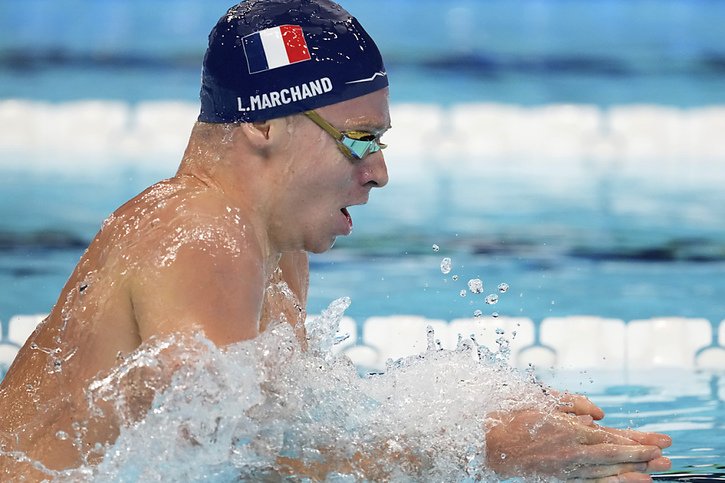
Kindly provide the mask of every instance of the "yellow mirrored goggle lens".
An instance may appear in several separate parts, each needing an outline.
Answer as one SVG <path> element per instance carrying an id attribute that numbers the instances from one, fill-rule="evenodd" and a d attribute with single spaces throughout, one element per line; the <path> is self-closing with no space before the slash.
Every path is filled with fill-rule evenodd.
<path id="1" fill-rule="evenodd" d="M 343 138 L 337 141 L 344 146 L 350 151 L 352 156 L 357 160 L 361 159 L 370 154 L 378 151 L 387 147 L 385 144 L 381 143 L 377 140 L 376 136 L 370 133 L 357 131 L 346 131 L 341 133 Z"/>
<path id="2" fill-rule="evenodd" d="M 385 148 L 387 146 L 377 140 L 377 136 L 371 133 L 362 131 L 348 131 L 342 132 L 333 127 L 330 123 L 325 120 L 315 111 L 307 111 L 303 113 L 305 115 L 334 138 L 338 143 L 342 152 L 349 158 L 353 160 L 360 160 L 370 154 Z"/>

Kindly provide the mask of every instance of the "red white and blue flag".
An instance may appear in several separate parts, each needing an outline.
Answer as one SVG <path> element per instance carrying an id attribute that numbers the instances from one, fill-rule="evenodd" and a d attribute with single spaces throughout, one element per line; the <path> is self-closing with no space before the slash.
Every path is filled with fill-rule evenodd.
<path id="1" fill-rule="evenodd" d="M 296 25 L 283 25 L 266 29 L 244 37 L 243 45 L 248 65 L 248 70 L 250 74 L 258 73 L 312 59 L 301 27 Z"/>

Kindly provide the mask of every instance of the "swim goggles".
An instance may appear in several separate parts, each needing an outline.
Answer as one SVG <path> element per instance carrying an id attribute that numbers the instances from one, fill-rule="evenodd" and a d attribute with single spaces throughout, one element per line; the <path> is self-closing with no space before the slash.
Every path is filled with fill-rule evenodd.
<path id="1" fill-rule="evenodd" d="M 354 161 L 363 159 L 368 155 L 376 152 L 388 147 L 379 141 L 376 135 L 368 132 L 360 131 L 339 131 L 328 122 L 321 117 L 316 111 L 311 110 L 303 112 L 308 118 L 333 137 L 337 142 L 339 148 L 345 156 Z"/>

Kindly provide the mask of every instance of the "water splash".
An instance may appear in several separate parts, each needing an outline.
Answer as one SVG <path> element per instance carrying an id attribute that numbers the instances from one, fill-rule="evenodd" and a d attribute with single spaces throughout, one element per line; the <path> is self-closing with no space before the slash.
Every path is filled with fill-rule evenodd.
<path id="1" fill-rule="evenodd" d="M 468 282 L 468 287 L 471 292 L 471 293 L 478 294 L 482 293 L 484 289 L 484 286 L 482 280 L 477 278 L 473 278 L 475 279 L 470 279 Z"/>
<path id="2" fill-rule="evenodd" d="M 101 462 L 66 471 L 47 473 L 56 481 L 223 481 L 315 478 L 328 481 L 358 481 L 366 479 L 451 481 L 496 479 L 485 465 L 484 425 L 487 412 L 535 407 L 553 409 L 555 402 L 544 396 L 539 386 L 507 365 L 504 352 L 493 353 L 472 338 L 460 338 L 456 350 L 443 349 L 430 328 L 428 349 L 419 354 L 390 362 L 384 373 L 361 377 L 347 356 L 332 353 L 337 329 L 350 299 L 336 299 L 321 316 L 308 324 L 308 350 L 303 350 L 290 323 L 273 324 L 257 338 L 220 349 L 200 334 L 159 339 L 122 358 L 118 367 L 109 375 L 93 382 L 88 392 L 89 404 L 96 409 L 94 417 L 116 417 L 122 426 L 116 442 L 93 450 L 105 454 Z M 140 414 L 129 403 L 129 386 L 135 381 L 154 393 L 144 413 Z M 59 439 L 71 439 L 78 435 L 58 434 Z M 163 378 L 172 367 L 173 375 Z"/>
<path id="3" fill-rule="evenodd" d="M 312 320 L 306 324 L 308 345 L 310 351 L 315 351 L 317 355 L 327 359 L 331 356 L 331 352 L 333 345 L 342 341 L 336 335 L 339 329 L 340 322 L 351 301 L 349 297 L 343 297 L 332 302 L 327 309 L 323 310 L 320 316 Z M 344 336 L 342 340 L 348 337 Z"/>
<path id="4" fill-rule="evenodd" d="M 450 258 L 446 257 L 441 260 L 440 267 L 440 269 L 443 274 L 447 274 L 451 272 L 452 266 L 452 261 Z"/>

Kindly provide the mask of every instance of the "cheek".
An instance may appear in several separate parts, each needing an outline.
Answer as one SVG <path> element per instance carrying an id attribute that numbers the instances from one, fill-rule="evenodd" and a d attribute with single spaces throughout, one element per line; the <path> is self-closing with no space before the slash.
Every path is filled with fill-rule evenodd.
<path id="1" fill-rule="evenodd" d="M 325 137 L 319 139 L 315 138 L 299 146 L 290 156 L 285 175 L 288 179 L 283 182 L 289 190 L 303 190 L 298 198 L 304 197 L 306 203 L 315 204 L 323 199 L 333 197 L 344 198 L 349 195 L 356 180 L 356 172 L 353 165 L 344 159 L 331 138 L 324 133 Z"/>

